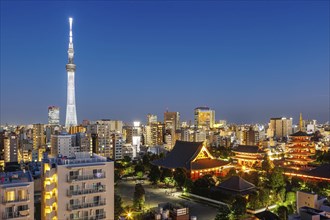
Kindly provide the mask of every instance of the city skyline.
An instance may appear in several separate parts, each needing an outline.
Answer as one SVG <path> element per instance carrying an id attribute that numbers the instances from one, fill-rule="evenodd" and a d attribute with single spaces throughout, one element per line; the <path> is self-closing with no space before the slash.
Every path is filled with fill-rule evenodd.
<path id="1" fill-rule="evenodd" d="M 75 62 L 78 66 L 77 85 L 77 106 L 78 124 L 84 119 L 94 120 L 108 118 L 129 122 L 135 120 L 145 121 L 147 112 L 160 116 L 167 110 L 180 112 L 183 121 L 193 120 L 193 109 L 199 106 L 208 106 L 216 111 L 216 120 L 223 119 L 237 123 L 268 122 L 271 117 L 293 117 L 296 122 L 301 111 L 305 119 L 316 119 L 322 123 L 329 120 L 329 40 L 329 12 L 325 10 L 328 2 L 317 1 L 300 3 L 266 3 L 258 2 L 250 3 L 209 2 L 205 4 L 181 2 L 136 3 L 131 6 L 125 3 L 111 2 L 99 2 L 92 7 L 90 17 L 86 14 L 90 6 L 88 2 L 77 5 L 73 3 L 59 3 L 43 4 L 15 2 L 1 2 L 1 94 L 1 123 L 18 123 L 27 124 L 47 121 L 47 107 L 51 105 L 60 106 L 62 125 L 65 117 L 66 83 L 65 71 L 67 40 L 67 20 L 71 15 L 75 20 L 74 34 L 77 42 Z M 271 13 L 273 17 L 268 17 L 266 13 Z M 40 28 L 50 29 L 40 32 Z M 15 65 L 18 61 L 22 65 Z"/>

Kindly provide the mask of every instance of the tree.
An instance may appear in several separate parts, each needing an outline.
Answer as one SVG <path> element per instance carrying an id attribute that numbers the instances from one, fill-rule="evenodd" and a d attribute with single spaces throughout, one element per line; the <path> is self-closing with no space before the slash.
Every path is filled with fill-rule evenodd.
<path id="1" fill-rule="evenodd" d="M 148 175 L 149 180 L 153 183 L 151 184 L 157 184 L 160 179 L 161 175 L 161 172 L 159 168 L 157 167 L 159 166 L 151 166 L 151 169 Z"/>
<path id="2" fill-rule="evenodd" d="M 246 211 L 247 201 L 244 197 L 240 196 L 236 196 L 234 201 L 232 205 L 232 209 L 234 213 L 235 216 L 237 217 L 241 215 L 245 214 Z"/>
<path id="3" fill-rule="evenodd" d="M 139 163 L 139 164 L 136 165 L 134 169 L 134 173 L 137 177 L 138 175 L 138 173 L 141 179 L 141 175 L 143 177 L 145 170 L 145 169 L 144 165 L 143 165 Z"/>
<path id="4" fill-rule="evenodd" d="M 185 186 L 183 186 L 186 191 L 187 192 L 191 192 L 193 188 L 194 184 L 192 180 L 190 178 L 186 178 L 184 185 Z"/>
<path id="5" fill-rule="evenodd" d="M 174 171 L 173 176 L 173 177 L 177 186 L 180 188 L 182 188 L 187 178 L 187 174 L 186 174 L 185 170 L 182 169 L 182 168 L 178 168 Z"/>
<path id="6" fill-rule="evenodd" d="M 135 188 L 133 199 L 133 204 L 135 208 L 140 210 L 144 207 L 145 199 L 145 191 L 142 185 L 141 184 L 137 184 L 136 183 Z"/>
<path id="7" fill-rule="evenodd" d="M 286 198 L 285 200 L 286 204 L 291 205 L 295 203 L 296 199 L 296 193 L 294 192 L 287 192 L 286 194 Z"/>
<path id="8" fill-rule="evenodd" d="M 173 177 L 173 173 L 172 170 L 165 168 L 161 168 L 161 176 L 160 180 L 163 182 L 165 179 L 166 178 L 171 178 Z"/>
<path id="9" fill-rule="evenodd" d="M 123 161 L 127 163 L 130 163 L 131 162 L 131 158 L 128 156 L 124 156 Z"/>
<path id="10" fill-rule="evenodd" d="M 248 206 L 253 209 L 257 209 L 262 207 L 262 205 L 260 201 L 259 194 L 258 192 L 254 192 L 250 194 L 248 200 Z"/>
<path id="11" fill-rule="evenodd" d="M 237 174 L 236 171 L 236 169 L 235 168 L 231 168 L 228 172 L 225 177 L 225 179 L 228 179 L 233 176 Z"/>
<path id="12" fill-rule="evenodd" d="M 288 218 L 287 219 L 288 215 L 288 209 L 284 206 L 280 206 L 277 211 L 278 215 L 278 217 L 282 220 L 287 220 Z"/>
<path id="13" fill-rule="evenodd" d="M 123 207 L 122 206 L 122 202 L 123 204 L 121 197 L 119 195 L 115 194 L 114 201 L 114 215 L 115 219 L 118 219 L 120 216 L 124 211 Z"/>
<path id="14" fill-rule="evenodd" d="M 283 174 L 283 170 L 281 168 L 277 167 L 275 168 L 274 168 L 273 172 L 270 173 L 269 178 L 269 187 L 274 190 L 278 190 L 278 189 L 286 186 L 285 179 Z"/>
<path id="15" fill-rule="evenodd" d="M 207 174 L 198 179 L 194 182 L 194 186 L 198 188 L 210 188 L 210 187 L 215 185 L 215 181 L 214 180 L 210 174 Z"/>
<path id="16" fill-rule="evenodd" d="M 262 162 L 262 170 L 267 172 L 268 173 L 274 168 L 274 164 L 270 159 L 268 155 L 266 154 Z"/>
<path id="17" fill-rule="evenodd" d="M 220 205 L 218 211 L 217 216 L 216 214 L 215 220 L 230 220 L 230 216 L 231 212 L 229 208 L 227 207 L 229 206 L 224 205 Z"/>

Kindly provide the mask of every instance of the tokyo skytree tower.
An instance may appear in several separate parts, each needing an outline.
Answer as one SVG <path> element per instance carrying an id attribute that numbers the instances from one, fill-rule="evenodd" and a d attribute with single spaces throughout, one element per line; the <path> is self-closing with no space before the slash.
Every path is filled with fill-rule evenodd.
<path id="1" fill-rule="evenodd" d="M 72 23 L 73 19 L 69 18 L 70 29 L 69 38 L 68 59 L 68 64 L 66 64 L 66 68 L 68 76 L 67 95 L 66 121 L 65 125 L 67 128 L 71 126 L 76 126 L 77 124 L 76 106 L 75 97 L 75 79 L 74 81 L 75 75 L 76 66 L 74 63 L 74 51 L 72 39 Z"/>

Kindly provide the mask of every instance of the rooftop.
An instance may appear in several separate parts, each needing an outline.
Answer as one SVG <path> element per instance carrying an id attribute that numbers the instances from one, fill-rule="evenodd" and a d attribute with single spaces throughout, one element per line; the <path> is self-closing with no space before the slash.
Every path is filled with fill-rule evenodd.
<path id="1" fill-rule="evenodd" d="M 291 134 L 290 136 L 295 137 L 308 136 L 312 136 L 308 134 L 307 133 L 302 131 L 298 131 L 298 132 Z"/>
<path id="2" fill-rule="evenodd" d="M 58 165 L 81 165 L 94 163 L 107 162 L 111 162 L 111 160 L 107 158 L 93 153 L 91 156 L 89 152 L 77 152 L 76 154 L 75 152 L 75 157 L 70 158 L 64 157 L 52 158 L 48 158 L 48 157 L 44 159 L 44 162 L 47 162 Z"/>
<path id="3" fill-rule="evenodd" d="M 238 192 L 242 192 L 254 189 L 256 188 L 255 185 L 245 180 L 239 176 L 233 176 L 228 179 L 224 181 L 218 185 L 218 188 L 233 191 Z"/>
<path id="4" fill-rule="evenodd" d="M 233 148 L 233 152 L 246 153 L 262 154 L 266 152 L 262 150 L 257 146 L 253 145 L 238 145 L 237 147 Z"/>
<path id="5" fill-rule="evenodd" d="M 13 172 L 1 172 L 0 175 L 0 185 L 3 185 L 16 183 L 33 182 L 33 179 L 31 174 L 30 171 L 17 171 Z"/>

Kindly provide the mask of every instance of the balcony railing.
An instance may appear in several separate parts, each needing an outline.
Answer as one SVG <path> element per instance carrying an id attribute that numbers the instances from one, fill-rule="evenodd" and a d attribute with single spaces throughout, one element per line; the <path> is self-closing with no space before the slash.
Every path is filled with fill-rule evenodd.
<path id="1" fill-rule="evenodd" d="M 55 201 L 56 203 L 56 201 L 55 197 L 51 197 L 47 199 L 46 200 L 46 206 L 52 206 Z"/>
<path id="2" fill-rule="evenodd" d="M 107 191 L 105 190 L 105 186 L 103 186 L 101 187 L 90 189 L 84 189 L 72 190 L 68 190 L 67 193 L 68 196 L 82 195 L 86 194 L 99 193 Z"/>
<path id="3" fill-rule="evenodd" d="M 47 186 L 45 188 L 46 192 L 50 192 L 51 191 L 56 187 L 56 183 L 54 182 L 49 185 L 45 185 Z"/>
<path id="4" fill-rule="evenodd" d="M 7 198 L 3 197 L 2 199 L 2 203 L 12 203 L 25 202 L 29 201 L 29 195 L 25 195 L 27 196 L 23 198 L 18 198 L 20 197 L 13 199 L 15 200 L 10 200 Z"/>
<path id="5" fill-rule="evenodd" d="M 106 204 L 106 200 L 104 199 L 102 200 L 96 201 L 88 203 L 74 204 L 69 204 L 67 209 L 69 210 L 67 211 L 70 211 L 78 209 L 90 208 L 91 207 L 104 206 Z"/>
<path id="6" fill-rule="evenodd" d="M 68 218 L 68 220 L 97 220 L 106 219 L 106 214 L 104 211 L 104 213 L 96 215 L 88 216 L 76 217 L 72 218 Z"/>
<path id="7" fill-rule="evenodd" d="M 54 219 L 52 218 L 56 216 L 56 213 L 57 212 L 53 211 L 49 213 L 46 213 L 46 218 L 49 219 Z"/>
<path id="8" fill-rule="evenodd" d="M 49 177 L 50 177 L 54 175 L 56 173 L 56 169 L 52 168 L 54 169 L 51 169 L 46 171 L 46 175 L 44 176 Z"/>
<path id="9" fill-rule="evenodd" d="M 78 175 L 72 176 L 68 175 L 67 180 L 68 182 L 79 181 L 89 180 L 96 179 L 101 179 L 105 178 L 105 172 L 101 173 L 96 173 L 89 175 Z"/>
<path id="10" fill-rule="evenodd" d="M 4 212 L 2 216 L 2 219 L 9 219 L 20 218 L 25 219 L 30 215 L 29 213 L 29 209 L 25 210 L 24 210 L 13 212 Z"/>

